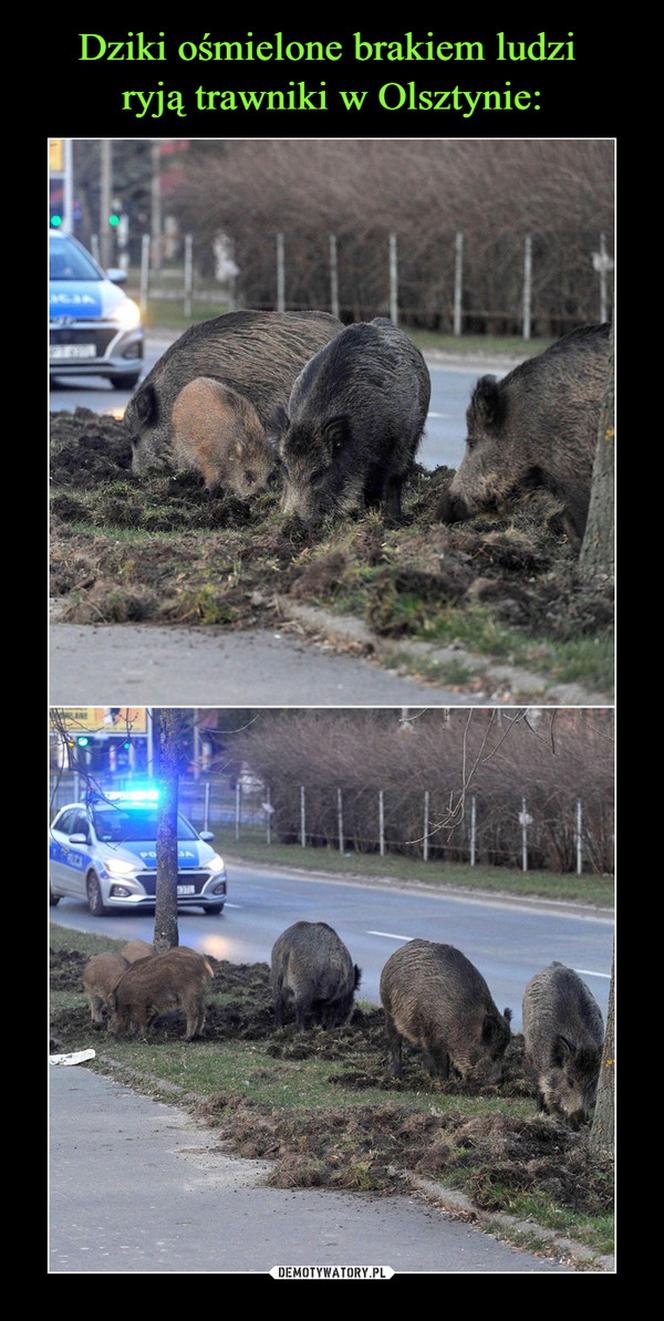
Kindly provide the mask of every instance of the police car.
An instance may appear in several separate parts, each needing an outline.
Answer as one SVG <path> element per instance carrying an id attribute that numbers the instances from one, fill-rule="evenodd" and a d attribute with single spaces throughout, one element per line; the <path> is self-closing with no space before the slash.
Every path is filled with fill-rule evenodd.
<path id="1" fill-rule="evenodd" d="M 50 905 L 56 905 L 63 896 L 86 900 L 90 911 L 95 916 L 105 915 L 114 908 L 125 907 L 141 911 L 154 909 L 156 885 L 156 841 L 158 789 L 145 789 L 91 796 L 90 801 L 68 804 L 57 813 L 50 830 Z M 219 914 L 225 906 L 227 878 L 223 860 L 210 845 L 213 835 L 209 832 L 199 832 L 178 812 L 178 907 L 203 907 L 207 913 Z"/>
<path id="2" fill-rule="evenodd" d="M 49 234 L 50 256 L 50 370 L 51 376 L 76 375 L 106 376 L 117 389 L 132 389 L 141 375 L 144 347 L 140 308 L 117 286 L 127 278 L 123 270 L 104 271 L 82 245 L 71 236 L 53 230 Z"/>

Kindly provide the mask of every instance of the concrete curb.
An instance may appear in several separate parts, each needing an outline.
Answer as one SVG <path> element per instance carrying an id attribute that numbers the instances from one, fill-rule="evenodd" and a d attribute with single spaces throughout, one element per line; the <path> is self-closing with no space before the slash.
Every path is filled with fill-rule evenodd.
<path id="1" fill-rule="evenodd" d="M 237 855 L 224 849 L 224 859 L 234 865 L 286 875 L 294 874 L 305 879 L 320 880 L 369 888 L 380 888 L 394 892 L 416 892 L 435 897 L 494 902 L 509 907 L 541 907 L 564 914 L 614 921 L 614 908 L 581 903 L 573 900 L 551 899 L 534 895 L 518 895 L 457 886 L 434 886 L 421 881 L 377 876 L 375 877 L 360 873 L 339 873 L 255 860 Z"/>
<path id="2" fill-rule="evenodd" d="M 545 676 L 486 658 L 459 647 L 442 646 L 422 641 L 385 639 L 374 633 L 364 621 L 350 615 L 336 615 L 320 607 L 299 604 L 278 593 L 272 600 L 282 617 L 295 621 L 312 633 L 322 634 L 328 642 L 338 645 L 351 646 L 374 655 L 386 665 L 398 655 L 406 655 L 414 660 L 443 665 L 452 663 L 461 664 L 487 682 L 487 686 L 498 684 L 503 691 L 508 688 L 507 695 L 501 697 L 499 692 L 486 693 L 486 704 L 501 702 L 507 705 L 518 705 L 515 695 L 553 706 L 611 706 L 611 700 L 608 696 L 587 691 L 577 684 L 549 685 Z"/>
<path id="3" fill-rule="evenodd" d="M 560 1256 L 582 1264 L 591 1263 L 603 1272 L 615 1272 L 615 1258 L 611 1255 L 600 1255 L 585 1245 L 559 1235 L 556 1231 L 540 1225 L 534 1220 L 523 1220 L 507 1214 L 485 1211 L 474 1204 L 468 1196 L 455 1189 L 449 1189 L 435 1181 L 423 1177 L 411 1172 L 406 1172 L 406 1180 L 411 1187 L 450 1215 L 476 1224 L 486 1231 L 503 1230 L 507 1237 L 513 1232 L 520 1234 L 535 1234 Z"/>

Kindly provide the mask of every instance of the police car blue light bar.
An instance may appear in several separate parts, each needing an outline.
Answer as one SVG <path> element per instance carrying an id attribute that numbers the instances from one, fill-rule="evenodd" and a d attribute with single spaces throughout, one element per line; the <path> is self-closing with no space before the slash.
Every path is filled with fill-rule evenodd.
<path id="1" fill-rule="evenodd" d="M 103 796 L 109 801 L 136 802 L 154 802 L 159 800 L 159 789 L 136 789 L 136 790 L 116 791 L 109 791 Z"/>

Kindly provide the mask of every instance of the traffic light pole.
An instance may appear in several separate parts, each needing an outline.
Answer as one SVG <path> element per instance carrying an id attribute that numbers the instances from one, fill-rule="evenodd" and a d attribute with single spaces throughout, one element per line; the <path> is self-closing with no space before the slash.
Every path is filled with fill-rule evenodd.
<path id="1" fill-rule="evenodd" d="M 112 143 L 110 139 L 101 139 L 100 144 L 100 255 L 102 268 L 107 269 L 111 264 L 111 235 L 109 227 L 109 217 L 111 210 L 112 184 Z"/>
<path id="2" fill-rule="evenodd" d="M 73 233 L 73 144 L 71 139 L 64 139 L 64 167 L 63 190 L 63 212 L 64 210 L 62 229 L 67 234 Z"/>

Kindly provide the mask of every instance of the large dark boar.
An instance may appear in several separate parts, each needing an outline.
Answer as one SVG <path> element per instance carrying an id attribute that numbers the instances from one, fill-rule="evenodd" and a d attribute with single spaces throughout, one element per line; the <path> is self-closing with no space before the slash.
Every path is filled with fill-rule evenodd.
<path id="1" fill-rule="evenodd" d="M 447 1080 L 451 1068 L 464 1079 L 472 1072 L 487 1082 L 498 1082 L 502 1075 L 502 1058 L 511 1036 L 511 1010 L 498 1011 L 485 980 L 471 962 L 453 946 L 415 939 L 397 950 L 388 960 L 381 975 L 380 994 L 385 1013 L 393 1074 L 400 1076 L 402 1037 L 424 1052 L 425 1062 L 431 1074 Z"/>
<path id="2" fill-rule="evenodd" d="M 386 319 L 379 318 L 350 326 L 312 357 L 293 385 L 287 412 L 278 411 L 275 418 L 278 449 L 285 468 L 284 510 L 311 525 L 328 512 L 347 512 L 381 503 L 389 517 L 400 516 L 402 486 L 411 469 L 427 416 L 431 389 L 429 373 L 422 355 L 407 336 Z"/>
<path id="3" fill-rule="evenodd" d="M 128 959 L 112 953 L 102 953 L 89 957 L 83 972 L 83 985 L 90 1008 L 92 1025 L 96 1028 L 101 1028 L 104 1024 L 104 1011 L 107 1007 L 114 987 L 129 965 Z"/>
<path id="4" fill-rule="evenodd" d="M 134 472 L 141 473 L 151 468 L 169 469 L 173 466 L 171 417 L 176 399 L 185 386 L 199 377 L 213 378 L 240 394 L 252 404 L 264 427 L 277 407 L 287 403 L 294 380 L 309 358 L 341 330 L 341 322 L 325 312 L 267 312 L 243 310 L 211 319 L 190 327 L 163 353 L 129 401 L 123 421 L 131 437 L 133 449 L 132 465 Z M 237 415 L 237 439 L 242 443 L 246 437 L 242 416 Z"/>
<path id="5" fill-rule="evenodd" d="M 297 1028 L 303 1031 L 308 1016 L 323 1027 L 338 1026 L 345 1022 L 352 1010 L 354 994 L 360 982 L 361 971 L 352 961 L 350 953 L 335 931 L 328 924 L 299 921 L 283 932 L 273 946 L 271 960 L 271 978 L 276 1026 L 282 1025 L 286 1008 L 293 1003 Z"/>
<path id="6" fill-rule="evenodd" d="M 129 966 L 117 983 L 109 999 L 111 1014 L 109 1029 L 113 1035 L 128 1031 L 133 1021 L 141 1035 L 145 1036 L 148 1028 L 160 1015 L 176 1009 L 182 1009 L 186 1016 L 186 1039 L 190 1040 L 201 1034 L 205 1019 L 205 995 L 213 972 L 204 957 L 192 950 L 178 948 L 137 961 Z"/>
<path id="7" fill-rule="evenodd" d="M 586 1119 L 595 1101 L 604 1035 L 604 1030 L 601 1012 L 591 992 L 576 972 L 558 962 L 554 962 L 531 979 L 526 988 L 523 1001 L 524 1034 L 527 1059 L 537 1078 L 539 1107 L 548 1113 L 563 1115 L 576 1128 Z"/>
<path id="8" fill-rule="evenodd" d="M 513 497 L 534 486 L 546 487 L 563 501 L 566 530 L 575 539 L 582 539 L 587 517 L 601 401 L 607 381 L 609 361 L 609 324 L 587 326 L 568 334 L 540 354 L 526 360 L 498 382 L 494 376 L 483 376 L 475 387 L 467 413 L 467 437 L 464 458 L 444 496 L 438 513 L 444 522 L 458 522 L 482 510 L 497 510 Z"/>

